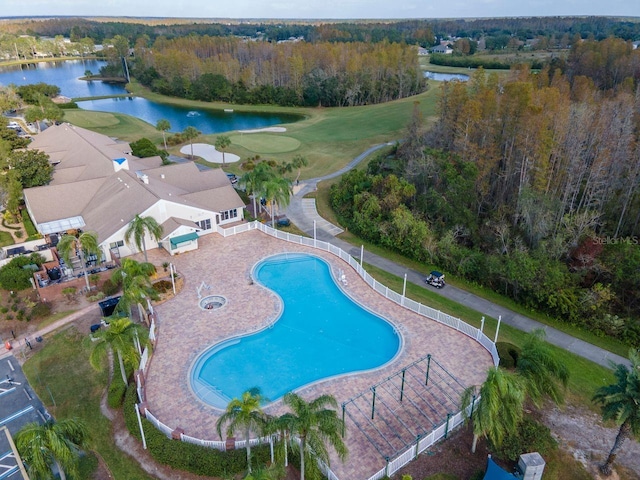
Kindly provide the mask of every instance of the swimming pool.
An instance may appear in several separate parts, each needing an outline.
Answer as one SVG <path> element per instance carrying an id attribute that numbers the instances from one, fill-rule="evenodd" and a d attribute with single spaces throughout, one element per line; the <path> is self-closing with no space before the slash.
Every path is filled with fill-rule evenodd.
<path id="1" fill-rule="evenodd" d="M 255 265 L 253 272 L 254 280 L 279 295 L 283 304 L 282 315 L 272 326 L 254 334 L 230 339 L 211 347 L 196 360 L 191 370 L 191 388 L 204 402 L 219 408 L 225 408 L 231 398 L 238 397 L 246 390 L 257 386 L 268 400 L 275 401 L 288 392 L 328 377 L 378 368 L 393 359 L 399 351 L 401 340 L 392 324 L 362 307 L 347 297 L 334 281 L 328 264 L 321 258 L 306 254 L 289 253 L 269 257 Z"/>

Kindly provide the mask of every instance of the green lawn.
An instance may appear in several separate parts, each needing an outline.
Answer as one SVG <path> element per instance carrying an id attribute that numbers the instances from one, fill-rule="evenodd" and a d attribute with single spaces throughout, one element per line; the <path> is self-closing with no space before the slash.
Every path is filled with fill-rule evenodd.
<path id="1" fill-rule="evenodd" d="M 11 233 L 4 231 L 0 231 L 0 247 L 4 247 L 7 246 L 12 245 L 15 243 L 11 234 Z"/>
<path id="2" fill-rule="evenodd" d="M 101 455 L 116 479 L 149 480 L 153 478 L 142 471 L 136 461 L 124 453 L 115 446 L 111 430 L 111 422 L 100 413 L 100 399 L 106 388 L 107 376 L 106 369 L 102 372 L 97 372 L 88 364 L 89 346 L 86 342 L 87 337 L 82 335 L 73 328 L 46 338 L 44 348 L 24 364 L 23 369 L 30 383 L 47 407 L 56 418 L 78 417 L 86 423 L 91 434 L 90 446 Z"/>
<path id="3" fill-rule="evenodd" d="M 122 140 L 129 142 L 135 141 L 143 137 L 145 137 L 160 144 L 162 141 L 162 134 L 151 125 L 137 118 L 122 114 L 114 113 L 99 112 L 77 109 L 64 110 L 64 121 L 86 128 L 111 137 L 116 137 Z"/>
<path id="4" fill-rule="evenodd" d="M 242 133 L 229 136 L 233 145 L 242 147 L 250 151 L 261 154 L 272 154 L 290 152 L 297 150 L 301 145 L 300 141 L 284 134 L 280 133 Z"/>
<path id="5" fill-rule="evenodd" d="M 284 125 L 287 129 L 286 134 L 258 134 L 257 140 L 251 139 L 252 134 L 231 134 L 233 142 L 228 151 L 238 155 L 243 159 L 259 155 L 264 158 L 272 158 L 278 161 L 289 161 L 296 155 L 304 155 L 309 161 L 309 165 L 302 170 L 302 179 L 323 175 L 339 169 L 370 146 L 402 138 L 416 103 L 426 120 L 435 116 L 439 87 L 435 87 L 422 94 L 409 98 L 377 105 L 357 107 L 329 108 L 303 108 L 245 105 L 233 105 L 234 111 L 251 111 L 296 114 L 304 118 L 297 122 Z M 163 137 L 153 125 L 125 115 L 71 109 L 65 111 L 65 121 L 128 141 L 133 141 L 145 136 L 160 145 Z M 184 106 L 189 108 L 212 109 L 228 108 L 230 104 L 200 102 L 163 96 L 152 92 L 134 83 L 127 86 L 133 93 L 157 102 Z M 195 141 L 214 144 L 217 134 L 199 136 Z M 229 171 L 241 173 L 238 163 L 229 166 Z M 169 148 L 171 153 L 179 154 L 179 146 Z"/>

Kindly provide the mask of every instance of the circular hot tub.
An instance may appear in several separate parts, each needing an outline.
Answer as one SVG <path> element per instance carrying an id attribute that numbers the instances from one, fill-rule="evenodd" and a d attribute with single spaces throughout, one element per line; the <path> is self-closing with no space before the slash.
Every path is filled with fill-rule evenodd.
<path id="1" fill-rule="evenodd" d="M 206 310 L 213 310 L 218 309 L 222 307 L 226 304 L 226 298 L 222 296 L 212 295 L 204 297 L 199 301 L 199 305 L 201 309 Z"/>

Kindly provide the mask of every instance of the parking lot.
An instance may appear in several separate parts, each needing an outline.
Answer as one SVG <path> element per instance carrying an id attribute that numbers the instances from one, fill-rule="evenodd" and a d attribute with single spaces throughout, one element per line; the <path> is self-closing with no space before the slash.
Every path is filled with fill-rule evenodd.
<path id="1" fill-rule="evenodd" d="M 42 403 L 28 383 L 18 362 L 10 352 L 6 352 L 0 358 L 0 427 L 6 426 L 12 436 L 28 423 L 36 422 L 42 423 L 51 418 Z M 22 477 L 8 439 L 4 433 L 0 431 L 0 479 L 18 479 Z"/>

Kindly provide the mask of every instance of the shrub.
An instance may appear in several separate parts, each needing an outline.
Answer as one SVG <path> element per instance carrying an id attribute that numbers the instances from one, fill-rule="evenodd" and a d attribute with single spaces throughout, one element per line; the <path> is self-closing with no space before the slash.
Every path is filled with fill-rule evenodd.
<path id="1" fill-rule="evenodd" d="M 103 292 L 105 296 L 110 296 L 114 295 L 119 292 L 120 288 L 121 287 L 110 279 L 108 279 L 103 283 L 102 288 L 102 292 Z"/>
<path id="2" fill-rule="evenodd" d="M 549 428 L 529 417 L 525 417 L 517 431 L 511 432 L 506 435 L 500 447 L 496 449 L 496 456 L 513 461 L 517 460 L 521 454 L 529 452 L 538 452 L 543 456 L 557 448 L 557 442 L 553 439 Z"/>
<path id="3" fill-rule="evenodd" d="M 104 292 L 100 292 L 102 291 L 98 292 L 94 295 L 87 295 L 87 297 L 86 297 L 89 302 L 94 302 L 99 301 L 105 298 L 105 296 Z"/>
<path id="4" fill-rule="evenodd" d="M 0 307 L 0 313 L 4 314 L 8 312 L 9 311 L 8 307 L 4 306 Z"/>
<path id="5" fill-rule="evenodd" d="M 33 236 L 38 235 L 38 233 L 26 209 L 21 212 L 24 227 L 28 236 Z"/>
<path id="6" fill-rule="evenodd" d="M 172 282 L 171 282 L 167 280 L 162 280 L 153 284 L 153 288 L 156 292 L 161 293 L 167 292 L 167 291 L 172 289 Z"/>
<path id="7" fill-rule="evenodd" d="M 19 309 L 17 313 L 17 318 L 18 320 L 22 320 L 24 319 L 25 311 L 24 309 Z"/>
<path id="8" fill-rule="evenodd" d="M 119 375 L 115 375 L 109 386 L 107 400 L 108 406 L 111 408 L 116 409 L 121 407 L 123 403 L 127 387 L 122 381 Z"/>
<path id="9" fill-rule="evenodd" d="M 41 318 L 50 315 L 51 311 L 51 306 L 47 303 L 43 302 L 39 302 L 31 309 L 30 316 L 34 318 Z"/>
<path id="10" fill-rule="evenodd" d="M 478 470 L 476 470 L 469 479 L 470 480 L 483 480 L 486 472 L 484 470 L 480 469 Z"/>
<path id="11" fill-rule="evenodd" d="M 68 103 L 63 103 L 57 104 L 58 107 L 62 109 L 75 109 L 79 108 L 76 102 L 66 102 Z"/>
<path id="12" fill-rule="evenodd" d="M 13 318 L 14 318 L 12 314 L 7 314 L 5 317 L 6 320 L 13 320 Z"/>
<path id="13" fill-rule="evenodd" d="M 16 233 L 15 234 L 16 238 L 20 239 L 24 236 L 24 232 L 22 230 L 18 230 L 14 232 Z"/>
<path id="14" fill-rule="evenodd" d="M 517 346 L 513 344 L 506 342 L 497 342 L 496 345 L 497 350 L 500 357 L 500 361 L 499 365 L 504 368 L 509 369 L 514 369 L 517 365 L 517 361 L 522 350 Z"/>
<path id="15" fill-rule="evenodd" d="M 13 312 L 17 312 L 18 311 L 18 307 L 17 303 L 14 303 L 11 307 L 11 311 Z"/>
<path id="16" fill-rule="evenodd" d="M 29 264 L 34 264 L 41 266 L 45 259 L 40 254 L 34 253 L 28 256 L 21 256 L 14 258 L 7 264 L 0 268 L 0 286 L 6 290 L 14 291 L 12 298 L 16 296 L 15 291 L 25 289 L 31 287 L 32 270 L 28 269 L 23 269 L 22 267 Z"/>

